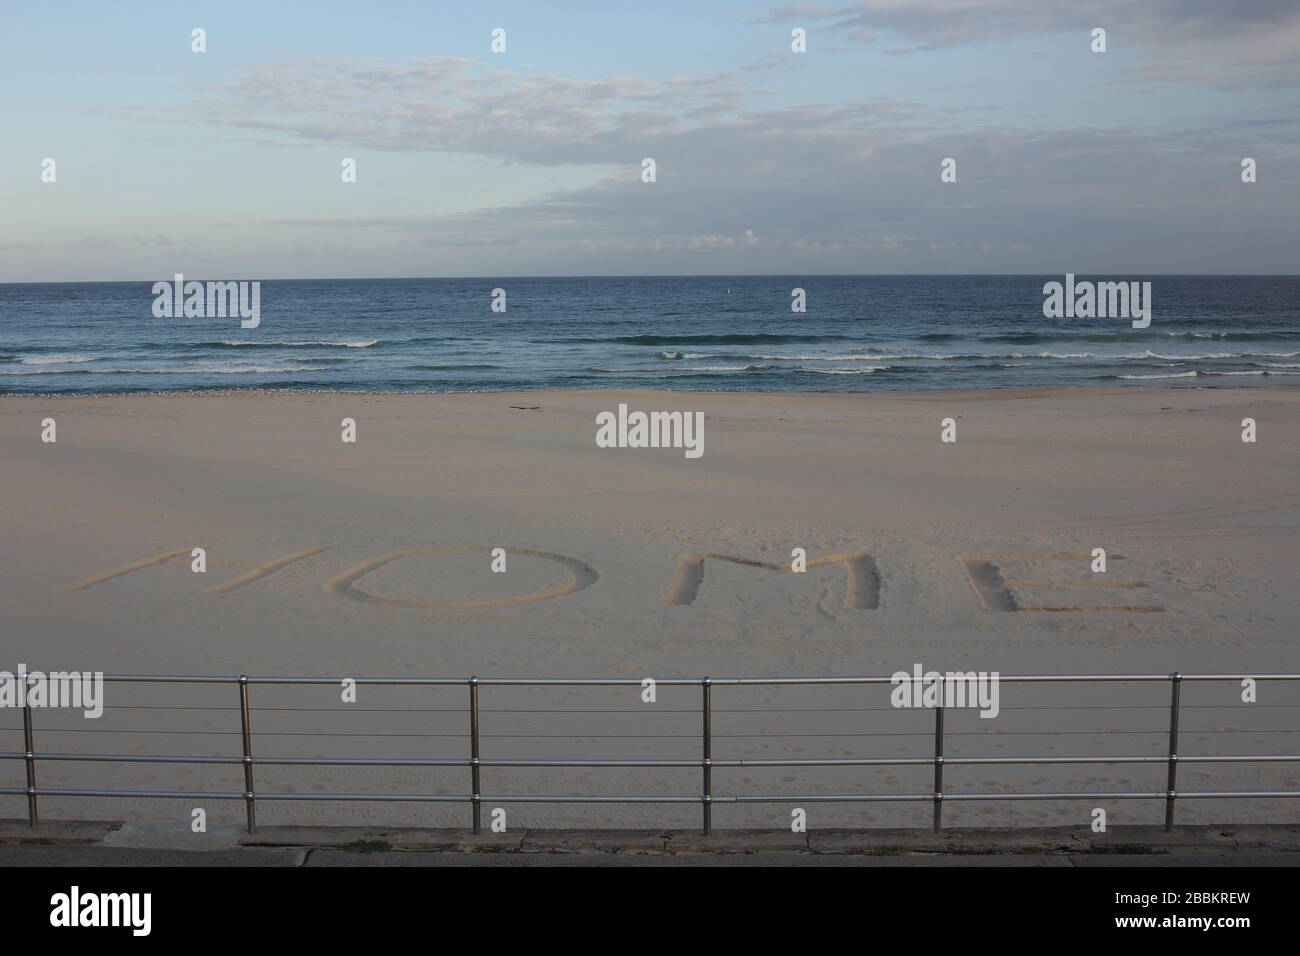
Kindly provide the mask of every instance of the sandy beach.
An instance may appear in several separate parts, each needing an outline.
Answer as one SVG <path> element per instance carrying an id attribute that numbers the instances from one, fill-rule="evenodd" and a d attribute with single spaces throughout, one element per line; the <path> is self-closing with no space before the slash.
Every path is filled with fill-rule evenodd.
<path id="1" fill-rule="evenodd" d="M 1026 673 L 1296 671 L 1300 513 L 1300 389 L 1055 389 L 814 396 L 591 391 L 440 395 L 306 393 L 0 398 L 0 651 L 0 666 L 146 673 L 634 676 L 876 674 L 923 667 Z M 696 755 L 698 691 L 664 688 L 652 707 L 630 691 L 497 691 L 483 704 L 493 754 Z M 351 706 L 333 689 L 299 689 L 259 701 L 259 753 L 462 755 L 464 690 L 369 689 Z M 890 709 L 887 692 L 735 690 L 718 697 L 719 754 L 926 754 L 930 715 Z M 1004 692 L 1000 720 L 954 717 L 953 753 L 1161 753 L 1166 687 Z M 169 753 L 236 753 L 239 718 L 229 691 L 110 690 L 107 714 L 96 723 L 54 711 L 37 715 L 41 748 Z M 1187 751 L 1295 752 L 1298 689 L 1270 686 L 1249 706 L 1234 686 L 1188 689 Z M 597 448 L 596 415 L 618 407 L 703 413 L 704 454 L 692 460 L 675 448 Z M 692 791 L 698 772 L 493 771 L 493 792 Z M 1163 768 L 1105 767 L 970 769 L 951 775 L 953 789 L 1035 784 L 1046 789 L 1162 786 Z M 261 789 L 464 791 L 456 772 L 266 769 Z M 43 786 L 235 787 L 223 768 L 44 764 Z M 926 770 L 742 771 L 719 776 L 718 791 L 925 787 Z M 463 823 L 464 807 L 280 803 L 261 811 L 268 822 Z M 523 806 L 515 824 L 692 823 L 697 808 Z M 951 823 L 1086 823 L 1086 807 L 1039 803 L 953 806 Z M 1186 789 L 1295 787 L 1296 771 L 1273 765 L 1185 767 Z M 189 816 L 183 801 L 83 801 L 46 799 L 47 816 Z M 923 822 L 929 807 L 823 805 L 810 826 Z M 1180 807 L 1180 820 L 1295 819 L 1295 810 L 1246 802 Z M 789 808 L 748 806 L 720 810 L 719 826 L 782 825 Z M 1158 821 L 1155 802 L 1114 807 L 1114 821 Z M 7 712 L 3 750 L 20 750 L 17 713 Z M 808 573 L 788 573 L 792 548 L 806 549 Z M 210 806 L 213 820 L 238 821 L 241 806 Z M 1091 572 L 1092 549 L 1107 550 L 1107 573 Z M 0 766 L 9 786 L 21 783 L 21 762 Z M 191 571 L 192 548 L 206 549 L 207 572 Z M 1242 419 L 1256 420 L 1258 441 L 1242 442 Z M 356 420 L 356 443 L 340 441 L 344 418 Z M 492 572 L 492 549 L 505 549 L 507 572 Z M 42 443 L 43 420 L 53 418 L 58 441 Z M 939 440 L 945 418 L 956 422 L 956 442 Z M 21 798 L 5 797 L 4 816 L 21 814 Z"/>

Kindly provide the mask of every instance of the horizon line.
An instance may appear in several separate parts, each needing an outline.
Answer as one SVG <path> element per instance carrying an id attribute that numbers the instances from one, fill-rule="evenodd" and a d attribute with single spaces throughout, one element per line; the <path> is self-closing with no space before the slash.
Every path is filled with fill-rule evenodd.
<path id="1" fill-rule="evenodd" d="M 1213 273 L 1191 272 L 1155 272 L 1147 273 L 1122 270 L 1083 270 L 1071 272 L 973 273 L 936 273 L 914 272 L 878 273 L 832 272 L 783 273 L 737 273 L 569 274 L 549 274 L 434 276 L 280 276 L 238 279 L 193 279 L 189 281 L 328 282 L 557 280 L 670 279 L 726 279 L 733 280 L 819 278 L 939 278 L 961 279 L 996 278 L 1033 278 L 1071 274 L 1078 276 L 1098 275 L 1158 278 L 1300 278 L 1300 273 L 1246 272 Z M 0 281 L 0 286 L 93 284 L 133 284 L 171 281 L 172 277 L 163 279 L 153 278 L 52 280 L 46 279 Z"/>

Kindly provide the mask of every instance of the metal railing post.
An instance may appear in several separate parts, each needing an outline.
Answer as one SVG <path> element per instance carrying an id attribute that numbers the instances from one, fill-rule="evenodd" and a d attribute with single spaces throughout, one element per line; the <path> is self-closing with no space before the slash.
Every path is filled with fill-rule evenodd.
<path id="1" fill-rule="evenodd" d="M 477 676 L 470 676 L 468 680 L 470 696 L 471 766 L 472 832 L 476 835 L 481 834 L 481 788 L 479 706 L 479 682 Z"/>
<path id="2" fill-rule="evenodd" d="M 255 796 L 253 778 L 253 762 L 248 682 L 248 676 L 242 673 L 238 678 L 240 696 L 241 730 L 243 756 L 242 761 L 244 773 L 244 798 L 246 806 L 246 828 L 250 834 L 256 832 Z"/>
<path id="3" fill-rule="evenodd" d="M 711 777 L 712 764 L 711 697 L 711 678 L 706 677 L 702 679 L 702 787 L 703 833 L 707 836 L 712 834 L 712 825 L 711 802 L 712 798 Z"/>
<path id="4" fill-rule="evenodd" d="M 23 680 L 24 707 L 23 705 L 24 755 L 29 819 L 29 825 L 34 829 L 38 823 L 38 814 L 35 772 L 35 761 L 32 708 L 30 702 L 29 684 L 30 675 Z"/>
<path id="5" fill-rule="evenodd" d="M 1175 672 L 1170 675 L 1171 687 L 1169 740 L 1165 817 L 1165 831 L 1171 831 L 1174 824 L 1176 795 L 1180 702 L 1181 672 Z"/>
<path id="6" fill-rule="evenodd" d="M 942 674 L 939 679 L 938 688 L 939 693 L 935 719 L 934 742 L 933 820 L 933 833 L 939 833 L 942 825 L 944 729 L 944 687 Z"/>

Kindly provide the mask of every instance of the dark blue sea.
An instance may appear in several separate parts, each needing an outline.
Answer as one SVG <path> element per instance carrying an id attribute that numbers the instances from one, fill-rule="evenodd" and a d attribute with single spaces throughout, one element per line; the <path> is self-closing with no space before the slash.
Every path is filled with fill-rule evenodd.
<path id="1" fill-rule="evenodd" d="M 1060 276 L 740 277 L 268 280 L 261 284 L 261 326 L 245 331 L 237 318 L 154 318 L 152 282 L 0 284 L 0 393 L 109 393 L 251 388 L 375 391 L 463 391 L 625 387 L 739 391 L 810 392 L 1047 386 L 1215 387 L 1300 382 L 1300 277 L 1078 276 L 1080 280 L 1151 280 L 1153 313 L 1150 328 L 1136 331 L 1126 319 L 1048 319 L 1043 316 L 1043 284 Z M 807 313 L 791 312 L 791 289 L 806 289 Z M 506 312 L 491 311 L 492 289 L 506 290 Z"/>

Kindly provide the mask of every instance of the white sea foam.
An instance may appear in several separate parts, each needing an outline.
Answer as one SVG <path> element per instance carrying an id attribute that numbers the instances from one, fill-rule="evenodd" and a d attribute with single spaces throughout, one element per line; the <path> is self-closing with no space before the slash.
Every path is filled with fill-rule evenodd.
<path id="1" fill-rule="evenodd" d="M 75 354 L 57 353 L 53 354 L 26 356 L 20 359 L 20 364 L 33 365 L 60 364 L 77 364 L 94 362 L 96 357 L 83 354 Z"/>
<path id="2" fill-rule="evenodd" d="M 333 371 L 329 367 L 313 366 L 194 366 L 173 367 L 115 367 L 94 369 L 92 374 L 135 374 L 139 375 L 160 374 L 189 374 L 198 375 L 221 374 L 258 374 L 267 373 Z M 85 374 L 80 370 L 56 369 L 43 368 L 28 370 L 0 370 L 0 375 L 14 376 Z"/>
<path id="3" fill-rule="evenodd" d="M 1295 372 L 1273 372 L 1262 370 L 1244 371 L 1232 371 L 1204 372 L 1200 374 L 1216 376 L 1284 376 L 1300 374 Z"/>
<path id="4" fill-rule="evenodd" d="M 799 367 L 797 371 L 811 373 L 837 375 L 860 375 L 871 374 L 875 372 L 889 368 L 891 366 L 863 366 L 856 368 L 844 368 L 838 369 L 807 367 Z"/>
<path id="5" fill-rule="evenodd" d="M 330 347 L 353 348 L 367 348 L 380 344 L 380 340 L 359 340 L 351 341 L 321 340 L 289 341 L 231 340 L 224 340 L 220 343 L 225 346 L 238 347 L 244 346 L 269 347 Z"/>

